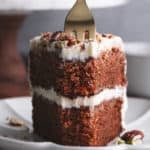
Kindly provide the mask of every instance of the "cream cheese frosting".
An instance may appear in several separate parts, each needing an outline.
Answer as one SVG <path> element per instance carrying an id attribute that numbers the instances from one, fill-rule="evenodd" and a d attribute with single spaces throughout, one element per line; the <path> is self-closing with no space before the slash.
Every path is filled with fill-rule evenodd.
<path id="1" fill-rule="evenodd" d="M 79 97 L 72 99 L 59 95 L 55 92 L 53 88 L 49 89 L 45 89 L 41 87 L 34 87 L 32 88 L 33 92 L 46 98 L 47 99 L 56 103 L 63 108 L 73 108 L 71 107 L 80 108 L 82 106 L 94 108 L 94 106 L 96 106 L 100 104 L 105 100 L 111 100 L 113 98 L 123 98 L 124 101 L 126 98 L 126 87 L 119 86 L 115 86 L 117 87 L 111 89 L 107 88 L 97 94 L 94 95 L 89 97 L 86 96 L 84 97 L 79 96 Z"/>
<path id="2" fill-rule="evenodd" d="M 41 87 L 33 87 L 32 90 L 34 95 L 34 93 L 41 96 L 42 96 L 50 101 L 55 102 L 59 107 L 60 105 L 63 109 L 67 108 L 69 109 L 73 107 L 80 109 L 78 108 L 82 107 L 80 106 L 89 107 L 91 111 L 94 110 L 94 107 L 101 104 L 102 102 L 112 100 L 110 99 L 116 98 L 120 98 L 124 101 L 123 102 L 121 110 L 121 123 L 124 128 L 126 126 L 124 121 L 125 117 L 125 114 L 128 106 L 127 105 L 126 87 L 122 86 L 116 86 L 116 87 L 111 89 L 107 88 L 102 91 L 99 93 L 95 95 L 88 97 L 87 96 L 83 97 L 79 97 L 72 99 L 70 99 L 66 97 L 59 95 L 55 92 L 53 88 L 49 89 L 48 90 Z"/>
<path id="3" fill-rule="evenodd" d="M 58 51 L 58 46 L 60 50 L 61 49 L 59 56 L 63 59 L 66 60 L 77 60 L 84 61 L 90 57 L 95 58 L 99 57 L 100 53 L 104 51 L 110 50 L 113 48 L 118 48 L 123 51 L 124 49 L 123 43 L 121 38 L 113 35 L 111 38 L 109 38 L 107 33 L 105 37 L 100 34 L 98 34 L 100 38 L 98 42 L 98 40 L 85 40 L 78 43 L 74 44 L 70 46 L 67 45 L 67 40 L 65 41 L 59 40 L 47 43 L 47 51 L 52 52 Z M 42 40 L 42 36 L 38 36 L 34 38 L 33 38 L 30 43 L 30 49 L 32 50 L 39 49 L 39 48 L 41 45 Z M 84 48 L 83 50 L 83 46 L 84 44 Z"/>

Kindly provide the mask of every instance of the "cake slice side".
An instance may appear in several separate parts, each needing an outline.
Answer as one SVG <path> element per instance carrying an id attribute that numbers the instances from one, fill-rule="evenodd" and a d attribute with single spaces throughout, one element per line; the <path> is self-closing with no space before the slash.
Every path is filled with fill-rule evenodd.
<path id="1" fill-rule="evenodd" d="M 30 59 L 30 77 L 33 95 L 33 112 L 34 132 L 56 143 L 67 145 L 73 145 L 92 146 L 105 145 L 118 135 L 122 130 L 124 113 L 126 109 L 126 87 L 127 83 L 126 74 L 126 58 L 123 49 L 122 41 L 118 37 L 107 35 L 98 35 L 97 41 L 86 41 L 82 42 L 78 41 L 71 36 L 65 34 L 62 31 L 60 34 L 54 33 L 46 33 L 46 35 L 42 35 L 38 40 L 36 39 L 32 40 L 31 44 Z M 66 45 L 61 45 L 62 43 Z"/>

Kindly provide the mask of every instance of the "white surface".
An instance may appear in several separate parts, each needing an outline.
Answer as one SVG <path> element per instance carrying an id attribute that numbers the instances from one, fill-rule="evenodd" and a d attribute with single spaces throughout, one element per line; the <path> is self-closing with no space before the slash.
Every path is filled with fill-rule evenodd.
<path id="1" fill-rule="evenodd" d="M 90 8 L 99 8 L 112 7 L 121 5 L 125 4 L 130 0 L 86 0 L 89 7 Z M 67 8 L 67 9 L 72 7 L 75 2 L 75 0 L 61 0 L 59 3 L 54 0 L 50 0 L 52 1 L 52 6 L 53 4 L 54 9 L 62 9 Z"/>
<path id="2" fill-rule="evenodd" d="M 27 97 L 22 97 L 24 98 L 20 98 L 6 99 L 6 101 L 1 100 L 0 103 L 0 111 L 1 109 L 0 118 L 0 149 L 10 150 L 64 150 L 150 150 L 150 127 L 149 129 L 150 123 L 150 100 L 134 98 L 130 98 L 128 99 L 129 103 L 129 106 L 128 111 L 126 117 L 127 128 L 128 130 L 135 129 L 143 130 L 145 135 L 144 141 L 141 145 L 133 146 L 126 145 L 118 146 L 96 147 L 71 147 L 58 145 L 50 142 L 35 142 L 35 136 L 34 136 L 25 129 L 27 128 L 19 128 L 11 127 L 6 124 L 6 118 L 9 117 L 16 117 L 22 120 L 30 127 L 31 127 L 31 113 L 32 109 L 31 102 L 31 98 Z M 23 140 L 25 135 L 29 138 L 27 141 Z M 40 139 L 36 137 L 36 141 L 37 139 L 39 140 Z M 6 136 L 8 137 L 4 137 L 4 135 Z"/>
<path id="3" fill-rule="evenodd" d="M 113 48 L 118 48 L 123 51 L 124 51 L 124 46 L 121 38 L 117 36 L 114 35 L 112 38 L 104 37 L 103 37 L 100 35 L 99 34 L 101 42 L 95 41 L 84 41 L 79 43 L 72 46 L 67 46 L 67 41 L 58 41 L 52 42 L 47 44 L 47 51 L 53 52 L 54 51 L 58 51 L 58 48 L 54 48 L 56 47 L 55 44 L 60 45 L 60 49 L 61 49 L 60 53 L 60 57 L 64 59 L 65 60 L 77 60 L 84 61 L 89 58 L 91 57 L 96 58 L 98 58 L 100 54 L 104 51 L 108 51 L 112 49 Z M 39 36 L 35 36 L 30 42 L 31 51 L 32 50 L 38 50 L 40 47 L 41 49 L 41 43 L 44 41 L 41 41 L 41 37 Z M 84 44 L 85 45 L 85 49 L 84 50 L 80 47 Z"/>
<path id="4" fill-rule="evenodd" d="M 125 43 L 125 50 L 127 54 L 127 64 L 128 62 L 127 69 L 127 75 L 129 83 L 128 88 L 129 93 L 136 96 L 143 96 L 150 97 L 150 43 L 142 42 L 132 42 L 128 43 Z"/>
<path id="5" fill-rule="evenodd" d="M 75 2 L 75 0 L 0 0 L 0 11 L 28 11 L 35 10 L 52 9 L 70 9 L 72 7 Z M 121 5 L 126 3 L 129 0 L 87 0 L 87 2 L 90 8 L 110 7 Z"/>
<path id="6" fill-rule="evenodd" d="M 125 113 L 127 109 L 127 103 L 126 90 L 126 86 L 116 86 L 116 87 L 111 89 L 107 88 L 97 94 L 96 94 L 92 96 L 86 97 L 88 96 L 82 97 L 78 97 L 70 100 L 69 98 L 59 95 L 55 92 L 53 88 L 49 89 L 48 90 L 41 87 L 33 87 L 33 94 L 34 92 L 38 95 L 40 95 L 44 97 L 50 101 L 52 101 L 56 103 L 62 107 L 63 108 L 70 108 L 74 107 L 76 108 L 80 108 L 81 106 L 90 107 L 91 112 L 92 111 L 96 105 L 100 105 L 104 100 L 107 101 L 111 100 L 113 98 L 122 98 L 123 102 L 121 113 L 122 115 L 122 124 L 123 128 L 125 126 L 124 119 Z"/>
<path id="7" fill-rule="evenodd" d="M 125 43 L 125 48 L 127 55 L 131 56 L 140 57 L 150 57 L 150 43 L 142 42 L 127 42 L 129 43 Z"/>
<path id="8" fill-rule="evenodd" d="M 55 102 L 63 108 L 73 108 L 71 107 L 80 108 L 82 106 L 89 107 L 93 109 L 94 107 L 94 106 L 98 105 L 105 100 L 111 100 L 113 98 L 123 98 L 123 100 L 126 100 L 126 87 L 118 86 L 114 87 L 116 88 L 109 89 L 107 88 L 97 94 L 96 94 L 92 96 L 86 97 L 88 96 L 82 97 L 78 97 L 70 100 L 69 98 L 59 95 L 55 92 L 53 88 L 47 90 L 41 87 L 34 87 L 32 88 L 35 93 L 42 96 L 51 101 Z"/>

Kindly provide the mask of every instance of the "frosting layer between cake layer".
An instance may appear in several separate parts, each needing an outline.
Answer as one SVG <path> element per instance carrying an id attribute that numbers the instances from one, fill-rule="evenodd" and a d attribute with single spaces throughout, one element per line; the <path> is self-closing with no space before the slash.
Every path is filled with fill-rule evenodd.
<path id="1" fill-rule="evenodd" d="M 39 135 L 51 141 L 56 143 L 65 145 L 86 146 L 100 146 L 105 145 L 117 136 L 119 135 L 123 128 L 122 127 L 122 122 L 121 124 L 122 119 L 121 108 L 123 104 L 122 98 L 112 99 L 108 101 L 105 101 L 101 104 L 97 106 L 92 110 L 88 107 L 83 107 L 79 109 L 77 108 L 63 109 L 55 103 L 50 102 L 49 100 L 43 97 L 38 95 L 35 93 L 33 97 L 33 119 L 34 131 Z"/>
<path id="2" fill-rule="evenodd" d="M 126 79 L 126 60 L 122 41 L 120 37 L 108 34 L 97 34 L 94 41 L 87 38 L 83 41 L 78 41 L 76 37 L 67 34 L 63 32 L 57 32 L 53 33 L 45 33 L 31 40 L 30 63 L 30 78 L 33 95 L 33 119 L 34 131 L 40 135 L 56 143 L 68 145 L 80 145 L 87 146 L 89 145 L 94 146 L 105 145 L 122 131 L 122 125 L 124 128 L 124 116 L 127 108 L 126 91 L 127 80 Z"/>
<path id="3" fill-rule="evenodd" d="M 94 95 L 89 97 L 85 96 L 86 97 L 80 97 L 80 96 L 76 98 L 72 99 L 59 95 L 55 92 L 53 88 L 52 88 L 48 90 L 45 89 L 40 87 L 33 87 L 33 94 L 35 91 L 35 93 L 44 97 L 51 101 L 55 102 L 56 103 L 63 108 L 73 108 L 71 107 L 80 108 L 82 106 L 94 108 L 94 106 L 96 106 L 103 102 L 105 100 L 109 100 L 113 98 L 122 98 L 124 101 L 126 98 L 126 87 L 119 86 L 115 86 L 117 87 L 111 89 L 107 88 L 97 94 Z"/>

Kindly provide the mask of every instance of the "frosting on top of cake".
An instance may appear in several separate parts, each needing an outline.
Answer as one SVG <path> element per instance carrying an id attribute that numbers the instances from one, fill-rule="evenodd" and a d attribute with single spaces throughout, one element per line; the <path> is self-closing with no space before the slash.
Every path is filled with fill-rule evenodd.
<path id="1" fill-rule="evenodd" d="M 86 33 L 83 41 L 79 41 L 73 33 L 66 33 L 59 31 L 61 32 L 57 32 L 51 33 L 49 32 L 43 33 L 39 36 L 36 37 L 31 40 L 31 45 L 30 49 L 32 50 L 36 50 L 40 48 L 40 49 L 45 48 L 50 52 L 59 52 L 59 55 L 62 59 L 67 60 L 78 60 L 83 61 L 86 59 L 91 58 L 89 57 L 95 58 L 99 57 L 100 53 L 103 51 L 111 50 L 113 48 L 119 48 L 120 50 L 124 50 L 124 48 L 122 40 L 120 37 L 110 34 L 101 34 L 97 33 L 96 36 L 95 40 L 88 39 L 88 35 Z"/>

